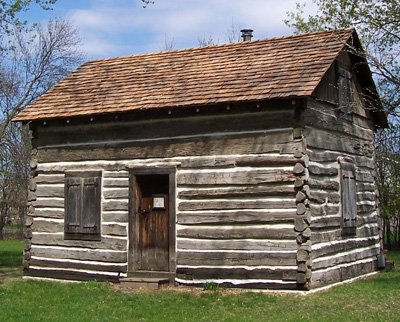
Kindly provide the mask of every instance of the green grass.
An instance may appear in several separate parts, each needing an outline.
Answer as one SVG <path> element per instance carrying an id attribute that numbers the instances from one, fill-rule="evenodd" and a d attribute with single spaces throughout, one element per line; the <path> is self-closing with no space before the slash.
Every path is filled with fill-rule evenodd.
<path id="1" fill-rule="evenodd" d="M 16 230 L 25 228 L 24 225 L 20 225 L 16 223 L 12 223 L 10 224 L 4 224 L 6 225 L 2 228 L 7 229 L 12 229 Z"/>
<path id="2" fill-rule="evenodd" d="M 14 277 L 18 277 L 22 276 L 22 258 L 23 248 L 24 242 L 20 240 L 0 240 L 0 284 L 7 278 Z M 0 319 L 1 322 L 1 316 Z"/>
<path id="3" fill-rule="evenodd" d="M 123 293 L 114 289 L 110 284 L 93 282 L 68 284 L 40 281 L 13 279 L 5 278 L 10 281 L 0 285 L 0 301 L 2 309 L 0 321 L 400 321 L 400 252 L 390 252 L 390 258 L 396 261 L 397 269 L 393 272 L 383 272 L 376 277 L 360 280 L 354 283 L 335 286 L 323 292 L 312 294 L 308 296 L 254 293 L 249 292 L 233 293 L 224 289 L 209 290 L 197 289 L 190 289 L 186 292 L 171 290 L 165 291 L 133 293 Z M 18 268 L 21 262 L 22 242 L 10 241 L 0 241 L 0 274 L 5 270 Z"/>

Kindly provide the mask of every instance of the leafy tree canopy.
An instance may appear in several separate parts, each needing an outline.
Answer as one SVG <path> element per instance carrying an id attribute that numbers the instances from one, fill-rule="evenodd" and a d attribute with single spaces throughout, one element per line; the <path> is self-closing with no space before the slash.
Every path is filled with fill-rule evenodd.
<path id="1" fill-rule="evenodd" d="M 400 57 L 400 2 L 395 0 L 312 0 L 318 6 L 318 12 L 314 15 L 305 17 L 304 12 L 305 4 L 296 3 L 296 12 L 288 12 L 288 18 L 285 22 L 288 26 L 293 28 L 296 33 L 355 27 L 360 37 L 366 52 L 367 58 L 371 66 L 384 104 L 392 117 L 399 118 L 400 100 L 400 65 L 399 61 Z"/>
<path id="2" fill-rule="evenodd" d="M 50 9 L 52 5 L 57 1 L 55 0 L 4 0 L 0 2 L 0 29 L 2 32 L 9 33 L 12 26 L 18 26 L 20 27 L 26 24 L 26 22 L 20 20 L 16 15 L 21 12 L 27 11 L 32 3 L 35 3 L 41 7 L 46 10 Z"/>

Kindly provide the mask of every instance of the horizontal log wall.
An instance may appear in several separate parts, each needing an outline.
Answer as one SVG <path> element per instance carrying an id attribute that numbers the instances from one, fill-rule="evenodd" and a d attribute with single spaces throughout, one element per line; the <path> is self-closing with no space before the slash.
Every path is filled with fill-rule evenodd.
<path id="1" fill-rule="evenodd" d="M 282 154 L 274 153 L 242 156 L 235 155 L 225 159 L 217 156 L 212 165 L 205 159 L 198 158 L 196 162 L 182 163 L 177 174 L 177 281 L 188 285 L 200 285 L 207 282 L 213 282 L 232 287 L 251 288 L 275 288 L 293 289 L 297 288 L 296 279 L 297 268 L 296 264 L 297 248 L 294 224 L 296 209 L 294 182 L 296 178 L 293 169 L 297 162 L 305 162 L 305 159 L 296 159 L 293 154 Z"/>
<path id="2" fill-rule="evenodd" d="M 341 119 L 335 116 L 334 107 L 310 100 L 304 117 L 306 122 L 304 133 L 307 146 L 307 153 L 310 159 L 308 184 L 310 188 L 311 237 L 312 247 L 310 255 L 310 259 L 312 270 L 311 287 L 317 287 L 355 277 L 375 270 L 375 260 L 380 251 L 379 229 L 376 208 L 376 198 L 373 125 L 370 120 L 355 113 L 352 122 Z M 340 166 L 337 159 L 345 157 L 353 160 L 356 167 L 357 212 L 357 231 L 355 236 L 342 235 L 341 200 L 339 178 Z"/>
<path id="3" fill-rule="evenodd" d="M 103 170 L 102 189 L 102 195 L 101 242 L 97 241 L 68 240 L 64 239 L 64 181 L 65 171 L 71 170 L 94 169 L 100 170 L 104 168 L 99 164 L 90 166 L 77 163 L 57 163 L 47 164 L 37 165 L 37 176 L 31 179 L 30 185 L 36 188 L 29 216 L 32 222 L 28 230 L 30 235 L 29 249 L 25 250 L 26 269 L 25 274 L 29 276 L 85 280 L 94 278 L 98 280 L 112 280 L 117 281 L 119 277 L 126 275 L 127 268 L 128 188 L 129 179 L 126 170 L 113 171 L 109 170 Z"/>
<path id="4" fill-rule="evenodd" d="M 240 114 L 152 121 L 141 121 L 136 124 L 119 122 L 111 125 L 67 126 L 60 127 L 42 126 L 37 129 L 38 137 L 35 141 L 35 176 L 31 181 L 32 188 L 31 226 L 25 265 L 27 275 L 71 279 L 114 279 L 127 274 L 129 183 L 128 168 L 176 166 L 177 200 L 176 206 L 177 244 L 177 282 L 191 284 L 201 284 L 208 281 L 234 286 L 264 288 L 296 289 L 298 249 L 294 224 L 297 209 L 294 183 L 299 174 L 293 169 L 308 163 L 301 140 L 294 140 L 293 125 L 293 110 L 284 108 L 279 111 L 274 110 Z M 102 194 L 101 241 L 64 240 L 64 173 L 69 170 L 103 170 Z"/>

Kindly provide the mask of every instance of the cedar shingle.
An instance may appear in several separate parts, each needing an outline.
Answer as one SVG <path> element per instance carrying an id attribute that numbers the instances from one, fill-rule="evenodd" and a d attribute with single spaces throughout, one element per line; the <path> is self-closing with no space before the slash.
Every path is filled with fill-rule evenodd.
<path id="1" fill-rule="evenodd" d="M 14 121 L 27 121 L 129 111 L 140 109 L 154 109 L 246 101 L 307 96 L 311 95 L 328 69 L 353 33 L 353 28 L 339 31 L 322 32 L 286 37 L 175 51 L 98 60 L 85 63 L 17 116 Z"/>

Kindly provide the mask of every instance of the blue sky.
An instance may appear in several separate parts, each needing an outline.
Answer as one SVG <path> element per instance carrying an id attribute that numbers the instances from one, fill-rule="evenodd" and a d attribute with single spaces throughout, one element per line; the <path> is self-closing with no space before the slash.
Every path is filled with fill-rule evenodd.
<path id="1" fill-rule="evenodd" d="M 293 34 L 283 21 L 286 17 L 286 11 L 295 11 L 295 5 L 299 0 L 172 0 L 154 0 L 154 4 L 150 4 L 144 9 L 141 0 L 57 0 L 51 11 L 44 11 L 32 5 L 30 10 L 23 17 L 30 22 L 45 22 L 52 17 L 70 18 L 79 29 L 83 42 L 83 49 L 87 54 L 88 59 L 94 59 L 155 52 L 161 51 L 166 40 L 174 43 L 174 49 L 197 47 L 200 39 L 207 39 L 211 37 L 220 43 L 226 43 L 228 30 L 233 23 L 237 29 L 246 28 L 254 29 L 254 40 Z M 315 8 L 311 0 L 299 1 L 308 3 L 308 9 L 312 13 Z"/>

